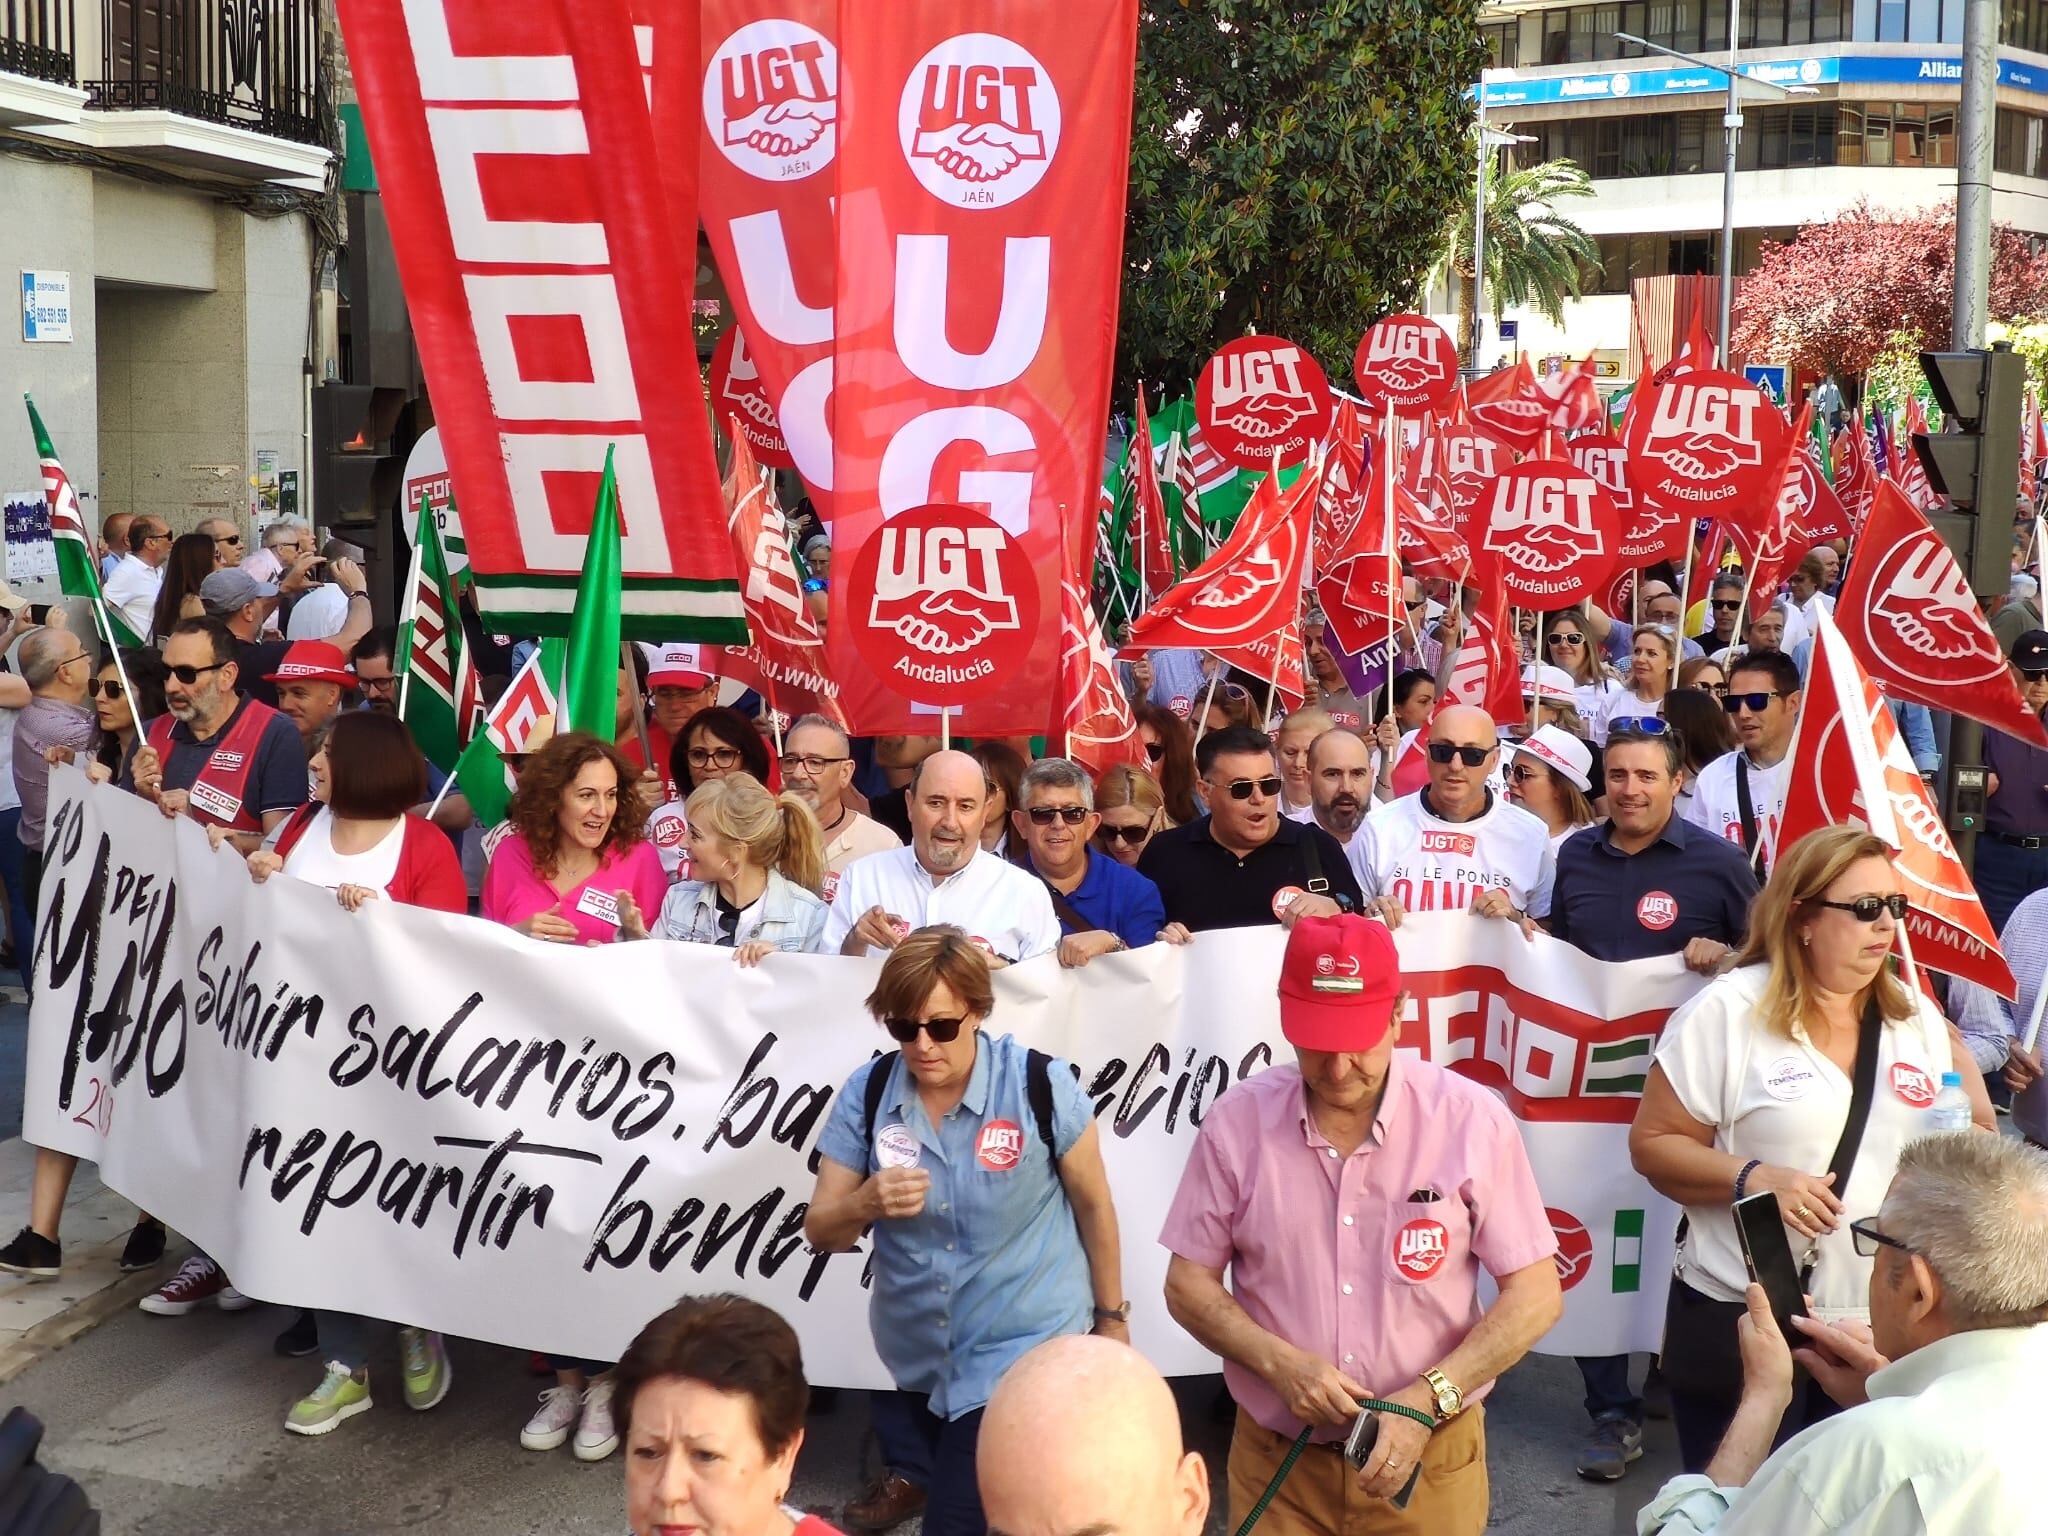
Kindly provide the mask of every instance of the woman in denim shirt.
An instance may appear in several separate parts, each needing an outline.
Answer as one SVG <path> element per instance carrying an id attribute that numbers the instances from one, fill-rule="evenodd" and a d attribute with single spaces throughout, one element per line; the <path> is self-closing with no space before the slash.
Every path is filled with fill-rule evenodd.
<path id="1" fill-rule="evenodd" d="M 816 952 L 828 909 L 818 893 L 824 877 L 823 836 L 809 805 L 792 793 L 774 796 L 749 774 L 737 773 L 700 784 L 687 798 L 685 812 L 693 878 L 671 886 L 651 926 L 631 898 L 620 897 L 621 934 L 631 940 L 652 937 L 733 948 L 740 965 L 753 966 L 770 952 Z"/>

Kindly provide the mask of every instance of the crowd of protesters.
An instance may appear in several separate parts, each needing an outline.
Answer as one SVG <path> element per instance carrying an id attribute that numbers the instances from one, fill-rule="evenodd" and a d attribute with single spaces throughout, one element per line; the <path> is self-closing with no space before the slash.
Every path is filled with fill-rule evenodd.
<path id="1" fill-rule="evenodd" d="M 2041 1354 L 2048 1299 L 2048 1176 L 2039 1157 L 1995 1136 L 1923 1141 L 1924 1113 L 1897 1095 L 1852 1114 L 1864 1066 L 1961 1080 L 1984 1130 L 2009 1092 L 2026 1139 L 2048 1143 L 2040 1051 L 2021 1043 L 2048 931 L 2048 752 L 1996 738 L 1978 879 L 2022 978 L 2018 1005 L 1957 985 L 1941 1004 L 1899 979 L 1893 954 L 1905 907 L 1891 849 L 1852 827 L 1778 840 L 1814 614 L 1841 578 L 1840 551 L 1816 552 L 1761 616 L 1744 615 L 1741 573 L 1723 573 L 1691 616 L 1671 581 L 1645 580 L 1628 619 L 1583 607 L 1531 617 L 1518 723 L 1440 701 L 1465 615 L 1459 592 L 1409 578 L 1396 654 L 1362 679 L 1310 617 L 1304 701 L 1194 651 L 1159 651 L 1125 668 L 1144 762 L 1094 774 L 1037 740 L 855 739 L 820 715 L 779 722 L 694 646 L 643 647 L 622 680 L 615 740 L 542 726 L 522 756 L 506 821 L 481 828 L 399 719 L 395 636 L 372 626 L 362 572 L 349 551 L 277 522 L 253 554 L 220 518 L 175 539 L 159 518 L 108 519 L 107 599 L 151 646 L 102 657 L 56 612 L 8 596 L 0 728 L 11 740 L 0 847 L 8 941 L 27 977 L 53 764 L 70 760 L 242 855 L 252 882 L 323 886 L 349 912 L 381 900 L 480 916 L 541 943 L 680 942 L 727 948 L 746 967 L 783 952 L 880 957 L 867 1008 L 884 1052 L 846 1081 L 823 1124 L 804 1236 L 822 1251 L 869 1245 L 874 1344 L 897 1387 L 870 1406 L 883 1469 L 840 1518 L 870 1532 L 922 1515 L 928 1536 L 1051 1530 L 1199 1531 L 1210 1493 L 1157 1376 L 1129 1350 L 1123 1252 L 1156 1241 L 1170 1250 L 1165 1309 L 1220 1359 L 1234 1418 L 1227 1481 L 1232 1524 L 1270 1491 L 1262 1531 L 1478 1532 L 1488 1517 L 1484 1398 L 1560 1315 L 1555 1237 L 1515 1126 L 1493 1094 L 1398 1049 L 1407 999 L 1391 934 L 1410 913 L 1449 912 L 1547 934 L 1602 962 L 1674 956 L 1708 981 L 1664 1028 L 1629 1141 L 1637 1172 L 1686 1211 L 1661 1366 L 1638 1388 L 1628 1355 L 1584 1358 L 1586 1478 L 1624 1477 L 1652 1412 L 1670 1413 L 1687 1473 L 1645 1512 L 1645 1530 L 1772 1529 L 1895 1529 L 1900 1487 L 1947 1496 L 1949 1423 L 1916 1440 L 1909 1401 L 1944 1402 L 1984 1435 Z M 1214 929 L 1283 925 L 1278 1017 L 1295 1057 L 1233 1088 L 1204 1118 L 1163 1232 L 1120 1232 L 1090 1102 L 1068 1070 L 1001 1032 L 992 971 L 1046 957 L 1067 968 Z M 710 1296 L 656 1318 L 617 1362 L 556 1357 L 520 1444 L 596 1462 L 628 1447 L 627 1504 L 634 1530 L 824 1531 L 785 1506 L 809 1397 L 793 1332 L 757 1303 Z M 370 1408 L 376 1321 L 324 1311 L 295 1317 L 277 1347 L 321 1367 L 283 1427 L 321 1436 Z M 1816 1319 L 1785 1341 L 1750 1286 L 1729 1203 L 1769 1192 L 1803 1254 Z M 0 1252 L 0 1270 L 54 1277 L 72 1159 L 39 1152 L 29 1224 Z M 218 1263 L 195 1251 L 140 1304 L 158 1316 L 251 1305 Z M 406 1405 L 440 1404 L 454 1374 L 441 1337 L 392 1319 Z M 1421 1200 L 1448 1252 L 1426 1286 L 1383 1262 Z M 2001 635 L 2029 708 L 2048 713 L 2048 636 L 2035 625 Z M 1981 1471 L 1953 1491 L 1978 1528 L 2017 1527 L 2011 1485 Z M 123 1270 L 162 1265 L 169 1234 L 146 1214 L 129 1234 Z M 1340 1453 L 1363 1399 L 1381 1403 L 1377 1440 L 1355 1465 Z M 972 1172 L 998 1123 L 1012 1136 L 1000 1182 Z M 1852 1118 L 1860 1138 L 1850 1177 L 1832 1154 Z M 1130 1524 L 1103 1524 L 1138 1489 L 1150 1494 Z"/>

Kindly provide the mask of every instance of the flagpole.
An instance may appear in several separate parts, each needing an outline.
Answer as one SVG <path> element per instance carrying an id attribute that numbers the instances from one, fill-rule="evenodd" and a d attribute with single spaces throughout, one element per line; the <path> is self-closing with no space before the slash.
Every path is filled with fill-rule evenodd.
<path id="1" fill-rule="evenodd" d="M 642 756 L 642 764 L 645 769 L 659 773 L 654 761 L 649 733 L 632 650 L 634 642 L 622 639 L 620 648 L 622 670 L 632 707 L 632 715 Z"/>
<path id="2" fill-rule="evenodd" d="M 1905 983 L 1917 991 L 1920 984 L 1918 966 L 1913 954 L 1909 929 L 1903 919 L 1896 925 Z"/>
<path id="3" fill-rule="evenodd" d="M 412 677 L 411 652 L 418 617 L 419 585 L 423 569 L 424 540 L 428 536 L 424 521 L 433 515 L 427 495 L 423 491 L 408 570 L 404 613 L 401 619 L 398 664 L 401 668 L 397 708 L 398 718 L 404 720 Z M 458 615 L 444 615 L 444 622 L 459 622 Z"/>
<path id="4" fill-rule="evenodd" d="M 940 709 L 941 723 L 941 750 L 951 750 L 951 742 L 950 725 L 952 710 L 951 706 L 945 706 Z"/>
<path id="5" fill-rule="evenodd" d="M 123 690 L 124 697 L 130 701 L 133 708 L 136 696 L 121 657 L 121 648 L 113 632 L 111 622 L 106 615 L 104 597 L 97 597 L 89 600 L 95 618 L 98 622 L 99 630 L 107 645 L 109 657 L 116 671 Z"/>
<path id="6" fill-rule="evenodd" d="M 2021 1044 L 2030 1054 L 2035 1050 L 2044 1020 L 2044 1010 L 2048 1010 L 2048 970 L 2044 970 Z"/>
<path id="7" fill-rule="evenodd" d="M 1761 564 L 1761 540 L 1758 549 L 1746 563 L 1743 587 L 1738 611 L 1739 621 L 1737 639 L 1751 622 L 1748 606 L 1750 600 L 1757 567 Z M 1725 673 L 1735 648 L 1733 644 L 1723 647 L 1716 657 L 1716 662 Z M 1683 632 L 1684 610 L 1682 608 L 1680 630 L 1676 651 L 1682 658 L 1684 637 Z"/>
<path id="8" fill-rule="evenodd" d="M 1206 730 L 1207 716 L 1212 705 L 1221 669 L 1217 673 L 1211 675 L 1203 697 L 1193 744 L 1198 747 Z"/>

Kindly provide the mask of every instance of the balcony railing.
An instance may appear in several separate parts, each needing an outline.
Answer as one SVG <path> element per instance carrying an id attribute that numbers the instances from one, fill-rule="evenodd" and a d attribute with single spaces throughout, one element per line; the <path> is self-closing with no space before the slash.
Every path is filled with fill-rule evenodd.
<path id="1" fill-rule="evenodd" d="M 75 84 L 76 29 L 75 0 L 0 0 L 0 71 L 69 86 Z"/>
<path id="2" fill-rule="evenodd" d="M 102 77 L 81 81 L 95 110 L 160 109 L 302 143 L 326 144 L 330 137 L 319 81 L 318 0 L 99 0 Z"/>

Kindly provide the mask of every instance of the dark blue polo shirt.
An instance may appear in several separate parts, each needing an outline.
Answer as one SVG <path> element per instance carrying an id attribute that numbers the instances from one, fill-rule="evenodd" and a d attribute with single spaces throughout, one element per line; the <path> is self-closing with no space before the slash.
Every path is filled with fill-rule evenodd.
<path id="1" fill-rule="evenodd" d="M 1684 820 L 1675 811 L 1658 839 L 1634 855 L 1624 853 L 1611 843 L 1611 822 L 1589 827 L 1566 840 L 1558 849 L 1548 932 L 1597 960 L 1619 961 L 1678 954 L 1692 938 L 1704 937 L 1739 948 L 1759 886 L 1740 848 Z"/>
<path id="2" fill-rule="evenodd" d="M 1272 897 L 1288 885 L 1329 895 L 1348 911 L 1360 911 L 1364 901 L 1342 845 L 1316 825 L 1279 817 L 1273 838 L 1242 859 L 1211 836 L 1211 817 L 1204 815 L 1192 823 L 1160 832 L 1151 839 L 1140 859 L 1138 870 L 1159 888 L 1169 922 L 1181 922 L 1190 932 L 1275 924 Z M 1315 849 L 1313 864 L 1306 850 Z"/>
<path id="3" fill-rule="evenodd" d="M 1114 933 L 1131 949 L 1153 943 L 1166 920 L 1161 892 L 1152 880 L 1099 851 L 1085 850 L 1086 866 L 1082 882 L 1070 893 L 1063 894 L 1049 889 L 1064 936 L 1087 930 L 1074 925 L 1060 909 L 1064 903 L 1095 929 Z"/>

